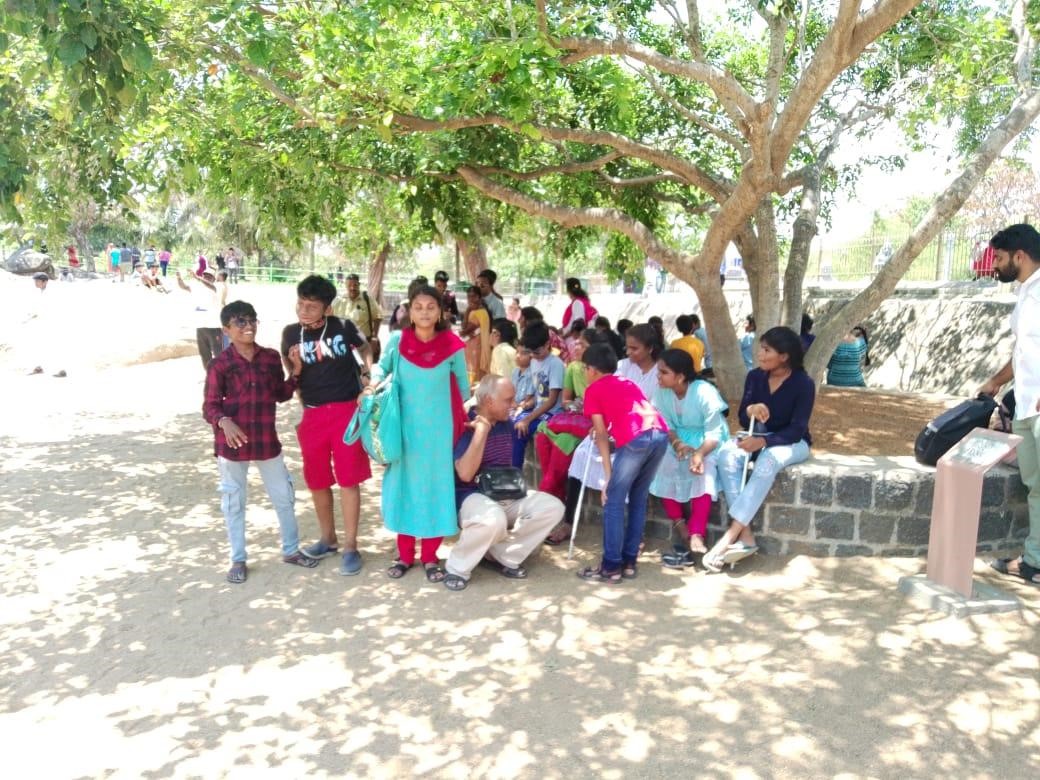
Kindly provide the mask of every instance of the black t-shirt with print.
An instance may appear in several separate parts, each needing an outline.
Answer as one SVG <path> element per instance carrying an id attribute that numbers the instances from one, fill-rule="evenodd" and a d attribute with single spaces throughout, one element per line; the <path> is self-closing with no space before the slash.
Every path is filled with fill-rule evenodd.
<path id="1" fill-rule="evenodd" d="M 297 323 L 286 326 L 282 334 L 281 353 L 286 357 L 291 346 L 299 344 L 303 366 L 299 382 L 301 398 L 306 406 L 317 406 L 329 403 L 355 400 L 361 392 L 360 371 L 351 348 L 364 346 L 365 341 L 354 324 L 336 317 L 327 317 L 325 327 L 309 331 Z"/>

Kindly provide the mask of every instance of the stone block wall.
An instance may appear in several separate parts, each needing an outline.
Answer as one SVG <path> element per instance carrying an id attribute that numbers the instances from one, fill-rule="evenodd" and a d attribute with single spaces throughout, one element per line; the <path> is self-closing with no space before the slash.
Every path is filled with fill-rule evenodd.
<path id="1" fill-rule="evenodd" d="M 935 469 L 920 466 L 910 457 L 884 458 L 821 456 L 781 472 L 753 525 L 761 550 L 767 554 L 827 556 L 881 555 L 886 556 L 917 556 L 926 553 L 929 536 Z M 985 476 L 976 551 L 987 552 L 1012 548 L 1028 534 L 1028 513 L 1025 490 L 1016 469 L 1000 465 Z M 671 526 L 656 499 L 651 499 L 646 536 L 667 540 Z M 582 522 L 601 523 L 601 509 L 598 491 L 586 491 Z M 723 530 L 724 498 L 713 504 L 709 525 L 709 537 L 713 539 Z M 537 469 L 528 458 L 529 478 L 537 485 Z"/>

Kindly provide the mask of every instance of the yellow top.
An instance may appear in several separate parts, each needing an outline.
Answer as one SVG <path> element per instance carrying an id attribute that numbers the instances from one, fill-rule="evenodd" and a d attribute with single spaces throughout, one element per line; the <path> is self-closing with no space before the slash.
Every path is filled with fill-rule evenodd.
<path id="1" fill-rule="evenodd" d="M 692 356 L 695 371 L 700 373 L 705 350 L 705 346 L 701 340 L 692 335 L 687 335 L 675 340 L 670 345 L 671 348 L 684 350 Z"/>

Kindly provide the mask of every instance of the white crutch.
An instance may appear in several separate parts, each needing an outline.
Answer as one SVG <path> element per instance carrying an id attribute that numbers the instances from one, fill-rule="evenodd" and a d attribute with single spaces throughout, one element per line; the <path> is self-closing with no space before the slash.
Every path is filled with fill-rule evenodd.
<path id="1" fill-rule="evenodd" d="M 745 456 L 740 488 L 742 492 L 746 484 L 751 458 L 751 453 L 747 452 Z M 754 436 L 755 417 L 750 417 L 749 427 L 747 433 L 747 438 Z"/>
<path id="2" fill-rule="evenodd" d="M 573 550 L 578 524 L 582 509 L 585 490 L 590 466 L 596 451 L 594 434 L 590 434 L 589 439 L 592 446 L 592 450 L 586 459 L 583 475 L 572 522 L 572 528 L 567 559 L 571 560 L 573 556 Z"/>

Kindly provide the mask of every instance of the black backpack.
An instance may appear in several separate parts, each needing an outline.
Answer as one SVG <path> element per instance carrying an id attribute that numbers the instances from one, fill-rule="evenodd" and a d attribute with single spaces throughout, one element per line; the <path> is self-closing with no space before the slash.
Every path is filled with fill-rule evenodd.
<path id="1" fill-rule="evenodd" d="M 988 428 L 997 403 L 992 396 L 980 394 L 977 398 L 963 402 L 940 415 L 926 425 L 917 437 L 914 449 L 915 459 L 924 466 L 935 466 L 940 458 L 970 432 L 976 428 Z"/>

